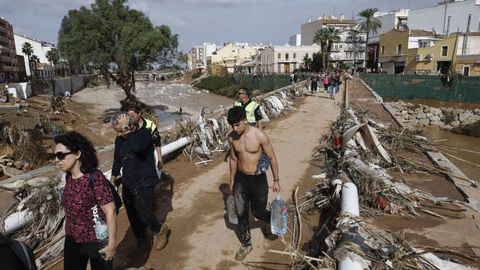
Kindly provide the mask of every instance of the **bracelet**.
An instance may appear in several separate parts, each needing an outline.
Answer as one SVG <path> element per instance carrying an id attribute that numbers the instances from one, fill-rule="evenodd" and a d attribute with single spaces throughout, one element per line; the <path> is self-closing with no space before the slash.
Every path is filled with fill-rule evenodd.
<path id="1" fill-rule="evenodd" d="M 275 181 L 279 181 L 279 179 L 274 180 L 276 179 L 272 180 L 275 182 Z"/>

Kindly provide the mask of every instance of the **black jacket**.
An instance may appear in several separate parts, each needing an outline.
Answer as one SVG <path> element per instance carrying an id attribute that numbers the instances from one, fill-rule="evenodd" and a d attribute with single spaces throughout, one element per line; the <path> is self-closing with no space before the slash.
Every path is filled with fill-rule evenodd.
<path id="1" fill-rule="evenodd" d="M 122 182 L 125 187 L 129 188 L 148 187 L 153 186 L 159 183 L 153 154 L 154 148 L 152 137 L 150 131 L 144 127 L 140 127 L 140 128 L 124 137 L 117 136 L 115 142 L 114 160 L 112 170 L 112 175 L 117 177 L 120 173 L 120 168 L 122 168 Z"/>

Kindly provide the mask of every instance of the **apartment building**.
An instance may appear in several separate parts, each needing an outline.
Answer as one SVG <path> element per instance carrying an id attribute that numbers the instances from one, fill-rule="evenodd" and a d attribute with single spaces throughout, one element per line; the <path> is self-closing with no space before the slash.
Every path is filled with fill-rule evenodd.
<path id="1" fill-rule="evenodd" d="M 259 60 L 258 71 L 262 73 L 278 73 L 282 74 L 285 73 L 287 74 L 292 72 L 303 67 L 303 60 L 305 57 L 312 58 L 313 54 L 320 51 L 320 46 L 313 44 L 315 45 L 303 46 L 292 46 L 288 45 L 278 46 L 270 46 L 264 49 L 264 50 L 260 55 Z"/>
<path id="2" fill-rule="evenodd" d="M 19 81 L 19 78 L 22 77 L 19 73 L 20 69 L 18 65 L 17 58 L 17 54 L 14 39 L 13 26 L 5 19 L 0 17 L 0 83 L 4 83 L 14 81 Z"/>

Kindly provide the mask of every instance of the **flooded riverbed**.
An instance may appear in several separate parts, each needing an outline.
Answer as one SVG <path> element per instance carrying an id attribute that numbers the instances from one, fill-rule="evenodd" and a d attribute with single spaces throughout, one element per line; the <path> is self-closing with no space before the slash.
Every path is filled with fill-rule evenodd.
<path id="1" fill-rule="evenodd" d="M 431 127 L 425 130 L 426 136 L 437 145 L 437 146 L 451 162 L 457 166 L 463 173 L 471 179 L 478 181 L 480 181 L 480 138 L 456 134 L 438 129 L 438 128 Z"/>

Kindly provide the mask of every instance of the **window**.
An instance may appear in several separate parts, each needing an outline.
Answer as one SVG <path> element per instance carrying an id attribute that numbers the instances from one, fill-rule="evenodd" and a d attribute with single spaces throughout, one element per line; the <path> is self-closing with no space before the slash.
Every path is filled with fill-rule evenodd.
<path id="1" fill-rule="evenodd" d="M 277 58 L 277 59 L 281 59 L 281 53 L 278 53 Z"/>
<path id="2" fill-rule="evenodd" d="M 296 53 L 293 53 L 293 59 L 296 59 Z"/>
<path id="3" fill-rule="evenodd" d="M 285 53 L 285 60 L 288 61 L 289 59 L 289 54 L 287 53 Z"/>
<path id="4" fill-rule="evenodd" d="M 379 52 L 383 55 L 385 50 L 385 46 L 381 46 L 381 52 Z"/>
<path id="5" fill-rule="evenodd" d="M 402 54 L 402 44 L 398 44 L 397 46 L 397 50 L 396 54 Z"/>
<path id="6" fill-rule="evenodd" d="M 448 46 L 442 46 L 441 56 L 447 56 L 448 54 Z"/>

